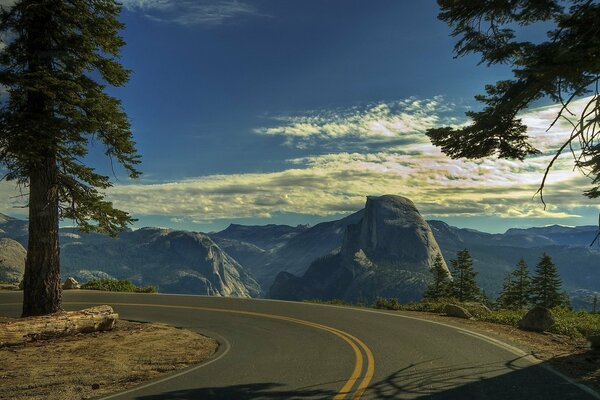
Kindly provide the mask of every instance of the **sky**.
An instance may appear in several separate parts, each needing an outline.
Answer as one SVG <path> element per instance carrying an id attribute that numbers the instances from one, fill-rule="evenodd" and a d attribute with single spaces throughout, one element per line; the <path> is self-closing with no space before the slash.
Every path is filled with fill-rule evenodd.
<path id="1" fill-rule="evenodd" d="M 110 94 L 120 99 L 129 117 L 137 147 L 142 156 L 142 178 L 132 181 L 117 169 L 113 187 L 106 191 L 107 198 L 138 219 L 134 227 L 158 226 L 199 231 L 218 231 L 231 223 L 254 224 L 312 224 L 335 219 L 363 208 L 367 195 L 397 194 L 411 198 L 426 219 L 439 219 L 456 226 L 501 233 L 508 228 L 550 225 L 592 225 L 598 221 L 598 203 L 581 195 L 591 181 L 573 168 L 572 156 L 561 157 L 550 175 L 545 192 L 546 208 L 536 194 L 546 165 L 570 131 L 565 121 L 546 132 L 558 108 L 544 100 L 521 115 L 533 141 L 542 153 L 523 162 L 490 158 L 473 161 L 449 159 L 430 143 L 424 132 L 431 127 L 466 124 L 465 111 L 479 108 L 473 97 L 487 84 L 512 77 L 508 67 L 479 65 L 477 56 L 454 58 L 451 31 L 438 17 L 437 2 L 430 0 L 123 0 L 122 22 L 127 26 L 121 33 L 127 44 L 122 50 L 121 63 L 133 71 L 129 83 L 121 88 L 108 88 Z M 0 213 L 24 217 L 23 199 L 12 183 L 0 184 Z M 87 161 L 101 172 L 113 174 L 99 144 L 95 144 Z M 572 109 L 580 111 L 586 99 L 580 99 Z"/>

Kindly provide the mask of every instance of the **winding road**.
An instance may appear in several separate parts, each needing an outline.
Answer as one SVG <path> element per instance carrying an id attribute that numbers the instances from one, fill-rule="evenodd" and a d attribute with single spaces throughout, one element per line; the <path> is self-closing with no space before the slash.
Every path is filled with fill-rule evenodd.
<path id="1" fill-rule="evenodd" d="M 600 399 L 598 395 L 586 388 L 573 383 L 514 347 L 491 338 L 450 325 L 424 320 L 393 312 L 289 302 L 194 296 L 65 291 L 64 304 L 65 309 L 78 309 L 97 304 L 111 304 L 123 319 L 159 322 L 187 328 L 216 338 L 220 344 L 218 352 L 207 362 L 104 399 L 324 399 L 512 399 L 577 400 Z M 0 292 L 0 316 L 19 316 L 21 292 Z"/>

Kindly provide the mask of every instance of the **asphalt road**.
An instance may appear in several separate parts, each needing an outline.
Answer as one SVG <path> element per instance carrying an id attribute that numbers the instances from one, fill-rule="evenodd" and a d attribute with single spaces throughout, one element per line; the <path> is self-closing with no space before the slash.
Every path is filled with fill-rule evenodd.
<path id="1" fill-rule="evenodd" d="M 123 319 L 160 322 L 191 329 L 215 337 L 221 345 L 213 358 L 203 364 L 108 398 L 152 400 L 165 399 L 317 399 L 326 398 L 349 399 L 512 399 L 576 400 L 599 399 L 598 395 L 568 381 L 518 350 L 500 342 L 456 327 L 418 319 L 396 313 L 299 303 L 193 296 L 130 294 L 79 291 L 65 293 L 65 309 L 78 309 L 97 304 L 111 304 Z M 0 292 L 0 316 L 19 316 L 21 292 Z"/>

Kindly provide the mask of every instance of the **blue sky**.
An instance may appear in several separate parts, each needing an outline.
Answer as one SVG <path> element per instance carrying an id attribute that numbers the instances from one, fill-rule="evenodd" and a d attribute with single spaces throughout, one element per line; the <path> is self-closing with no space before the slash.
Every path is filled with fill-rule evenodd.
<path id="1" fill-rule="evenodd" d="M 453 59 L 451 30 L 437 18 L 436 1 L 368 0 L 125 0 L 121 20 L 127 25 L 122 34 L 127 42 L 120 61 L 134 72 L 127 86 L 109 91 L 121 99 L 131 121 L 134 136 L 143 159 L 143 178 L 131 183 L 121 172 L 107 197 L 139 219 L 137 226 L 151 225 L 205 231 L 222 229 L 231 222 L 256 224 L 275 223 L 300 224 L 330 220 L 362 208 L 366 195 L 397 194 L 411 198 L 427 218 L 441 219 L 458 226 L 496 232 L 511 228 L 552 224 L 583 225 L 597 221 L 598 206 L 579 194 L 588 182 L 572 171 L 569 157 L 561 159 L 551 177 L 545 210 L 534 194 L 551 153 L 568 133 L 565 124 L 545 133 L 554 109 L 546 103 L 523 116 L 543 154 L 524 163 L 489 159 L 480 161 L 450 160 L 430 145 L 424 133 L 428 127 L 465 124 L 464 112 L 476 106 L 472 96 L 481 92 L 484 84 L 510 77 L 509 68 L 477 66 L 477 56 Z M 19 215 L 13 187 L 0 185 L 4 213 Z M 91 154 L 88 161 L 104 172 L 110 168 L 98 151 Z"/>

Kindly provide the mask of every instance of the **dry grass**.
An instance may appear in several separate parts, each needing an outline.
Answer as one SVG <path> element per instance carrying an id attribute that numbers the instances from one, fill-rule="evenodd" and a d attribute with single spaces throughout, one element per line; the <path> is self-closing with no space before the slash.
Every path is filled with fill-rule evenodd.
<path id="1" fill-rule="evenodd" d="M 199 363 L 213 355 L 219 345 L 215 340 L 190 331 L 159 324 L 149 324 L 123 321 L 119 321 L 114 330 L 107 332 L 99 332 L 44 341 L 28 343 L 22 346 L 0 349 L 0 399 L 43 399 L 54 400 L 85 399 L 126 389 L 165 373 Z"/>

